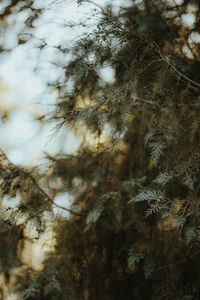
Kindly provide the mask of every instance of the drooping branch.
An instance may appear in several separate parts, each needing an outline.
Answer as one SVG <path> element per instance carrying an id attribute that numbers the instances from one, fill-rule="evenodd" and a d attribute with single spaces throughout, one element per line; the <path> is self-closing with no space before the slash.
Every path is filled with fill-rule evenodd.
<path id="1" fill-rule="evenodd" d="M 200 88 L 200 83 L 197 82 L 191 79 L 181 72 L 172 64 L 170 62 L 167 58 L 163 55 L 159 46 L 155 41 L 152 41 L 155 47 L 155 50 L 159 55 L 161 59 L 162 60 L 170 66 L 179 76 L 183 78 L 190 83 Z M 104 16 L 105 16 L 110 23 L 111 21 L 112 23 L 113 19 L 111 19 L 109 14 L 102 8 L 104 7 L 102 7 L 91 0 L 88 0 L 88 2 L 93 4 L 99 8 Z M 134 32 L 131 27 L 131 33 L 138 36 L 140 38 L 146 42 L 150 42 L 147 38 L 134 30 Z M 149 7 L 148 1 L 145 1 L 146 8 Z M 121 28 L 118 28 L 119 31 L 121 31 Z M 123 32 L 124 34 L 124 31 Z"/>
<path id="2" fill-rule="evenodd" d="M 172 69 L 181 77 L 185 79 L 187 81 L 196 86 L 200 88 L 200 83 L 197 82 L 191 79 L 178 70 L 175 66 L 173 66 L 170 62 L 162 53 L 160 48 L 156 42 L 154 40 L 153 43 L 155 45 L 155 49 L 156 51 L 164 62 L 168 64 L 171 68 Z"/>
<path id="3" fill-rule="evenodd" d="M 55 206 L 66 211 L 67 211 L 72 214 L 78 216 L 84 216 L 84 214 L 79 213 L 65 207 L 59 205 L 55 203 L 53 199 L 44 191 L 33 176 L 33 175 L 26 171 L 22 170 L 21 171 L 25 176 L 30 178 L 37 189 L 44 195 L 47 200 Z M 0 149 L 0 153 L 3 159 L 3 160 L 7 161 L 7 162 L 9 165 L 14 167 L 18 169 L 20 167 L 18 167 L 10 161 L 2 149 Z"/>
<path id="4" fill-rule="evenodd" d="M 50 202 L 55 206 L 59 208 L 67 211 L 74 215 L 78 216 L 82 216 L 83 218 L 84 214 L 79 213 L 72 210 L 59 205 L 55 203 L 51 197 L 42 189 L 36 180 L 30 173 L 26 173 L 26 174 L 32 181 L 38 190 L 46 197 L 49 202 Z"/>

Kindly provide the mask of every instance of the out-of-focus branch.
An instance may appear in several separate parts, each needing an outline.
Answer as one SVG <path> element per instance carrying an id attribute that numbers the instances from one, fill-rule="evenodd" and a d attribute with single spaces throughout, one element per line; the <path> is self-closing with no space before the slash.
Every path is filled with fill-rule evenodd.
<path id="1" fill-rule="evenodd" d="M 37 189 L 44 195 L 47 200 L 55 206 L 61 209 L 65 210 L 74 215 L 79 216 L 84 216 L 84 214 L 79 213 L 72 210 L 59 205 L 55 203 L 53 199 L 44 191 L 33 176 L 33 175 L 23 170 L 22 171 L 26 176 L 30 178 Z M 3 150 L 0 149 L 1 156 L 3 156 L 3 159 L 7 161 L 9 165 L 14 167 L 17 168 L 19 168 L 16 166 L 11 162 L 10 161 L 6 155 Z"/>
<path id="2" fill-rule="evenodd" d="M 36 180 L 30 173 L 26 173 L 26 174 L 32 181 L 38 190 L 46 197 L 49 202 L 50 202 L 55 206 L 59 208 L 67 211 L 74 215 L 80 216 L 84 216 L 84 215 L 79 213 L 72 210 L 59 205 L 55 203 L 51 197 L 42 189 Z"/>
<path id="3" fill-rule="evenodd" d="M 191 79 L 178 70 L 175 66 L 173 66 L 167 58 L 163 55 L 159 46 L 154 40 L 153 43 L 155 45 L 155 49 L 156 51 L 164 62 L 168 64 L 171 68 L 172 69 L 180 76 L 185 79 L 185 80 L 198 87 L 200 87 L 200 83 L 198 83 L 195 81 Z"/>

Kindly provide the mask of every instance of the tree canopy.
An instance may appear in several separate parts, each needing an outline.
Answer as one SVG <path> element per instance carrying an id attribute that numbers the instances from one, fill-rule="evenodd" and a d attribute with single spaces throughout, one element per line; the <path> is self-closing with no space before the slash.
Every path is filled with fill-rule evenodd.
<path id="1" fill-rule="evenodd" d="M 77 1 L 78 5 L 91 5 L 92 13 L 88 18 L 76 23 L 67 22 L 63 26 L 80 30 L 80 36 L 70 43 L 66 45 L 64 35 L 62 44 L 54 46 L 56 53 L 51 63 L 61 70 L 61 75 L 47 83 L 47 89 L 57 91 L 58 95 L 57 103 L 52 114 L 41 116 L 40 121 L 47 122 L 56 121 L 55 134 L 61 127 L 81 134 L 92 137 L 89 141 L 85 138 L 78 151 L 72 155 L 63 153 L 53 156 L 46 154 L 46 167 L 23 168 L 15 165 L 7 159 L 6 154 L 1 153 L 1 195 L 14 199 L 16 195 L 20 196 L 20 204 L 13 209 L 3 209 L 0 232 L 1 254 L 1 271 L 9 279 L 9 274 L 19 261 L 18 256 L 19 246 L 23 249 L 23 231 L 28 221 L 33 221 L 39 235 L 45 231 L 46 215 L 57 205 L 54 200 L 56 194 L 68 193 L 74 198 L 70 209 L 60 208 L 70 213 L 68 218 L 59 215 L 51 217 L 54 223 L 55 247 L 48 254 L 42 271 L 18 276 L 16 287 L 21 299 L 105 300 L 138 299 L 200 299 L 199 279 L 200 235 L 200 148 L 199 144 L 200 130 L 200 49 L 199 45 L 200 17 L 200 4 L 199 0 L 167 1 L 148 0 L 140 1 L 130 1 L 129 5 L 116 9 L 114 1 L 104 6 L 89 0 Z M 22 11 L 28 11 L 24 26 L 17 35 L 19 45 L 26 44 L 35 39 L 34 33 L 39 20 L 49 7 L 36 7 L 33 1 L 11 1 L 0 14 L 1 24 L 1 32 L 6 34 L 6 22 L 9 15 L 16 15 Z M 38 39 L 35 45 L 40 53 L 48 46 L 47 41 Z M 114 74 L 112 81 L 105 81 L 101 73 L 105 68 Z M 1 54 L 12 51 L 1 44 Z M 193 23 L 189 25 L 183 21 L 192 17 Z M 35 70 L 40 75 L 40 60 Z M 54 1 L 54 5 L 60 5 L 60 1 Z M 64 0 L 61 5 L 68 5 Z"/>

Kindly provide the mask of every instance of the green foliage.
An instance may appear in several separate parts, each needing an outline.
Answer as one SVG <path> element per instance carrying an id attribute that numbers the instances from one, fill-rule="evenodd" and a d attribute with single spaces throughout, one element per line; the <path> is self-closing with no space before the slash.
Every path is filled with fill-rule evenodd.
<path id="1" fill-rule="evenodd" d="M 94 210 L 89 213 L 86 219 L 86 222 L 87 226 L 85 227 L 84 232 L 85 232 L 90 229 L 91 225 L 97 221 L 101 215 L 102 209 L 104 208 L 100 207 L 96 207 Z"/>
<path id="2" fill-rule="evenodd" d="M 141 192 L 136 196 L 129 201 L 129 203 L 133 202 L 137 202 L 144 201 L 158 200 L 163 197 L 163 195 L 157 191 L 156 191 L 146 190 L 148 191 L 143 191 Z"/>
<path id="3" fill-rule="evenodd" d="M 163 186 L 167 184 L 173 177 L 173 175 L 165 172 L 161 173 L 160 173 L 153 182 L 154 182 L 159 185 L 163 185 Z"/>
<path id="4" fill-rule="evenodd" d="M 153 274 L 153 273 L 155 270 L 155 264 L 151 258 L 147 258 L 146 260 L 145 258 L 145 262 L 143 267 L 144 271 L 145 279 L 151 278 Z"/>
<path id="5" fill-rule="evenodd" d="M 62 293 L 62 290 L 60 284 L 56 278 L 56 275 L 55 274 L 51 274 L 53 275 L 49 278 L 48 279 L 48 283 L 45 287 L 44 290 L 44 294 L 46 297 L 49 293 L 50 292 L 53 290 L 55 293 L 55 290 L 61 293 Z"/>
<path id="6" fill-rule="evenodd" d="M 140 260 L 144 258 L 143 254 L 142 252 L 138 252 L 138 253 L 134 251 L 136 250 L 132 249 L 129 251 L 128 265 L 129 269 L 136 261 L 136 263 L 140 262 Z"/>
<path id="7" fill-rule="evenodd" d="M 154 162 L 155 166 L 157 166 L 160 158 L 163 153 L 163 151 L 166 147 L 165 143 L 161 142 L 153 142 L 155 143 L 150 143 L 149 146 L 151 150 L 151 156 Z"/>
<path id="8" fill-rule="evenodd" d="M 18 300 L 20 300 L 29 299 L 33 297 L 37 297 L 41 296 L 41 291 L 44 296 L 45 297 L 49 297 L 52 295 L 54 295 L 54 299 L 58 299 L 57 296 L 58 295 L 62 292 L 61 287 L 59 283 L 56 278 L 56 274 L 50 274 L 46 275 L 42 273 L 41 274 L 37 274 L 34 279 L 27 288 L 20 292 L 20 297 L 19 295 Z"/>
<path id="9" fill-rule="evenodd" d="M 186 237 L 186 243 L 188 244 L 193 240 L 195 239 L 197 235 L 197 231 L 195 227 L 193 226 L 189 226 L 185 229 L 186 231 L 186 235 L 185 233 Z"/>
<path id="10" fill-rule="evenodd" d="M 38 287 L 38 285 L 39 275 L 36 275 L 35 279 L 33 281 L 29 286 L 28 288 L 22 291 L 20 297 L 19 295 L 18 300 L 25 299 L 31 298 L 29 297 L 32 296 Z"/>

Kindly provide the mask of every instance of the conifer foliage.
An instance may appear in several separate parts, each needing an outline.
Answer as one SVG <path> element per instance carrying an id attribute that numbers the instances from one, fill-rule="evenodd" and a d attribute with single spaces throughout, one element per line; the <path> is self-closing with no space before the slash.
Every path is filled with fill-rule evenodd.
<path id="1" fill-rule="evenodd" d="M 0 230 L 0 242 L 5 245 L 1 250 L 1 271 L 8 275 L 15 266 L 10 264 L 10 256 L 17 258 L 18 243 L 23 248 L 23 227 L 29 219 L 33 221 L 39 234 L 45 231 L 45 213 L 50 213 L 55 205 L 54 198 L 49 181 L 59 182 L 57 189 L 59 193 L 70 193 L 74 198 L 67 218 L 57 215 L 54 221 L 55 247 L 48 255 L 42 271 L 29 277 L 19 277 L 17 286 L 20 299 L 106 300 L 137 299 L 200 299 L 199 275 L 200 243 L 200 148 L 199 144 L 200 132 L 200 49 L 198 40 L 200 32 L 200 4 L 198 0 L 168 1 L 145 0 L 141 1 L 130 1 L 130 5 L 115 11 L 115 0 L 110 4 L 102 7 L 89 0 L 77 1 L 79 5 L 91 5 L 94 14 L 90 18 L 79 23 L 69 23 L 64 26 L 89 29 L 68 46 L 60 45 L 56 47 L 62 58 L 67 55 L 71 58 L 69 62 L 58 60 L 55 64 L 63 70 L 65 76 L 63 81 L 57 79 L 48 83 L 48 88 L 57 90 L 58 96 L 57 106 L 51 116 L 43 116 L 46 121 L 57 120 L 56 132 L 61 128 L 76 130 L 77 136 L 85 125 L 86 136 L 92 132 L 95 137 L 96 148 L 85 142 L 74 155 L 61 154 L 54 156 L 46 155 L 46 165 L 52 170 L 50 175 L 38 168 L 24 169 L 9 162 L 5 154 L 1 153 L 1 195 L 15 198 L 17 193 L 21 200 L 18 207 L 6 211 L 2 208 L 2 218 Z M 36 22 L 47 8 L 35 9 L 31 0 L 28 6 L 32 13 L 26 20 L 23 31 L 18 37 L 18 44 L 27 43 L 34 38 L 33 31 Z M 2 22 L 6 22 L 6 16 L 27 9 L 21 1 L 13 1 L 0 16 Z M 113 82 L 105 82 L 101 76 L 101 70 L 107 66 L 115 73 Z M 191 27 L 184 23 L 184 17 L 191 17 L 191 13 L 194 17 L 194 22 Z M 37 46 L 40 51 L 47 45 L 46 40 L 37 41 Z M 106 130 L 110 132 L 109 137 L 103 142 L 102 137 Z M 66 87 L 69 82 L 73 82 L 73 88 L 69 91 Z M 2 52 L 9 51 L 1 45 Z M 20 217 L 25 223 L 18 221 Z"/>

